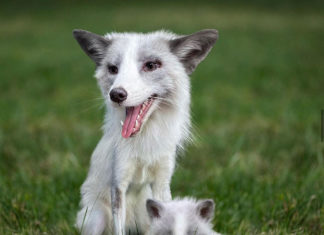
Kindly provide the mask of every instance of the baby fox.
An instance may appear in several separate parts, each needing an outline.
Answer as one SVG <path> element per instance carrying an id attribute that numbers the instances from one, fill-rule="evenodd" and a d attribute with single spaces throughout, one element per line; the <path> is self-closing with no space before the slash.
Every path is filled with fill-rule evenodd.
<path id="1" fill-rule="evenodd" d="M 151 221 L 151 225 L 149 231 L 146 235 L 221 235 L 212 230 L 212 226 L 211 222 L 213 218 L 215 205 L 213 199 L 200 200 L 196 200 L 192 198 L 184 198 L 182 199 L 177 199 L 167 202 L 160 202 L 152 199 L 148 199 L 146 203 L 146 208 Z"/>

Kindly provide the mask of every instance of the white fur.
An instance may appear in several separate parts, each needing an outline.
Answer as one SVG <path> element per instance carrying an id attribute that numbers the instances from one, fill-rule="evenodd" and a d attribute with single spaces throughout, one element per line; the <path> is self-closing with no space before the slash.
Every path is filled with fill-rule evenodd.
<path id="1" fill-rule="evenodd" d="M 190 116 L 190 87 L 189 78 L 185 67 L 176 54 L 171 52 L 169 42 L 179 36 L 163 31 L 145 34 L 135 33 L 113 33 L 105 35 L 104 40 L 110 43 L 106 50 L 97 52 L 96 56 L 103 59 L 97 65 L 95 76 L 106 102 L 107 112 L 103 129 L 104 133 L 91 158 L 91 163 L 88 176 L 81 188 L 81 209 L 78 214 L 76 224 L 83 234 L 100 234 L 104 233 L 121 235 L 130 229 L 139 229 L 145 232 L 149 226 L 149 221 L 145 208 L 146 199 L 151 198 L 163 201 L 171 200 L 170 183 L 175 164 L 177 148 L 182 147 L 185 140 L 189 138 Z M 159 94 L 146 116 L 139 133 L 129 139 L 124 139 L 121 134 L 122 128 L 120 122 L 125 120 L 125 106 L 138 106 L 153 94 Z M 111 101 L 108 94 L 113 88 L 123 87 L 128 93 L 127 99 L 119 105 Z M 145 73 L 141 68 L 146 59 L 152 57 L 162 60 L 162 67 L 153 72 Z M 111 74 L 107 68 L 107 64 L 119 64 L 118 74 Z M 87 45 L 88 49 L 98 48 L 101 44 L 95 37 L 91 46 Z M 83 41 L 78 39 L 79 33 L 83 38 L 83 31 L 76 31 L 74 35 L 81 45 Z M 205 57 L 201 55 L 199 62 Z M 186 44 L 184 47 L 193 48 Z M 196 39 L 192 43 L 199 43 Z"/>
<path id="2" fill-rule="evenodd" d="M 204 219 L 200 217 L 197 209 L 200 201 L 198 201 L 195 199 L 187 197 L 182 199 L 178 198 L 168 202 L 156 202 L 159 206 L 159 212 L 160 216 L 151 218 L 152 220 L 150 228 L 146 235 L 198 235 L 221 235 L 212 230 L 212 226 L 213 227 L 209 220 Z"/>

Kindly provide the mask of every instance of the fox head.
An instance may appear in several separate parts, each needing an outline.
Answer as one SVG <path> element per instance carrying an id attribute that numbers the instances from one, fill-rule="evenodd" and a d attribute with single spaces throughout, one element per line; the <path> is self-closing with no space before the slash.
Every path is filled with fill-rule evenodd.
<path id="1" fill-rule="evenodd" d="M 120 119 L 122 122 L 122 129 L 121 133 L 124 138 L 128 138 L 135 135 L 141 131 L 142 127 L 150 118 L 153 114 L 156 115 L 166 109 L 176 109 L 183 105 L 189 106 L 190 94 L 190 88 L 188 75 L 192 73 L 200 62 L 207 56 L 218 37 L 218 31 L 211 29 L 206 29 L 190 35 L 179 36 L 165 31 L 158 31 L 146 34 L 138 33 L 110 33 L 102 36 L 83 30 L 74 30 L 73 35 L 84 51 L 93 61 L 96 65 L 96 71 L 95 76 L 106 102 L 108 109 L 115 109 L 120 115 Z"/>
<path id="2" fill-rule="evenodd" d="M 216 235 L 217 233 L 212 230 L 212 226 L 211 222 L 214 216 L 214 211 L 215 207 L 213 199 L 199 200 L 194 200 L 196 199 L 186 197 L 182 199 L 177 198 L 171 201 L 165 202 L 161 202 L 156 200 L 148 199 L 146 203 L 146 209 L 151 222 L 150 229 L 148 234 L 153 235 Z"/>

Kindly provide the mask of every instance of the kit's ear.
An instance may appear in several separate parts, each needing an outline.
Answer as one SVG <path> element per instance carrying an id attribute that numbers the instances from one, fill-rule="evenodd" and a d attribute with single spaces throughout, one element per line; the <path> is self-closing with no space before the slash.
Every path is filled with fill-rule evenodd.
<path id="1" fill-rule="evenodd" d="M 204 29 L 206 30 L 199 31 L 193 34 L 179 37 L 170 41 L 170 47 L 171 51 L 176 55 L 183 64 L 185 68 L 187 73 L 190 74 L 194 71 L 198 64 L 207 56 L 211 49 L 214 44 L 218 38 L 218 31 L 214 29 Z"/>
<path id="2" fill-rule="evenodd" d="M 102 36 L 83 30 L 76 29 L 74 30 L 73 31 L 73 35 L 81 47 L 90 58 L 95 62 L 97 66 L 100 65 L 101 62 L 105 55 L 107 48 L 110 44 L 110 41 Z"/>
<path id="3" fill-rule="evenodd" d="M 160 218 L 163 211 L 163 205 L 159 202 L 155 200 L 149 199 L 146 202 L 146 208 L 149 216 L 151 220 L 154 219 Z"/>
<path id="4" fill-rule="evenodd" d="M 213 219 L 215 206 L 214 201 L 211 199 L 206 199 L 208 200 L 203 200 L 198 202 L 197 208 L 197 212 L 198 216 L 204 220 L 208 221 L 209 222 Z"/>

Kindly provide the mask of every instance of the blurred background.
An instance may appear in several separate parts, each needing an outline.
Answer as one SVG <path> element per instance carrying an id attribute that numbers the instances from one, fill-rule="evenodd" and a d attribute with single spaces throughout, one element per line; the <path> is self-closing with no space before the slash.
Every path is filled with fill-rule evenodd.
<path id="1" fill-rule="evenodd" d="M 322 1 L 185 1 L 43 1 L 1 1 L 0 6 L 0 234 L 72 234 L 76 232 L 73 226 L 80 198 L 79 189 L 86 176 L 91 154 L 100 138 L 104 109 L 103 103 L 93 75 L 95 66 L 82 51 L 72 36 L 72 29 L 81 28 L 100 34 L 113 31 L 134 31 L 147 32 L 159 29 L 167 29 L 183 35 L 206 28 L 215 28 L 219 30 L 220 37 L 211 53 L 192 75 L 192 111 L 194 130 L 197 139 L 179 158 L 178 165 L 172 183 L 173 196 L 192 196 L 202 198 L 212 198 L 216 201 L 215 230 L 225 234 L 320 234 L 324 232 L 324 144 L 321 140 L 321 111 L 324 107 L 324 18 Z"/>

